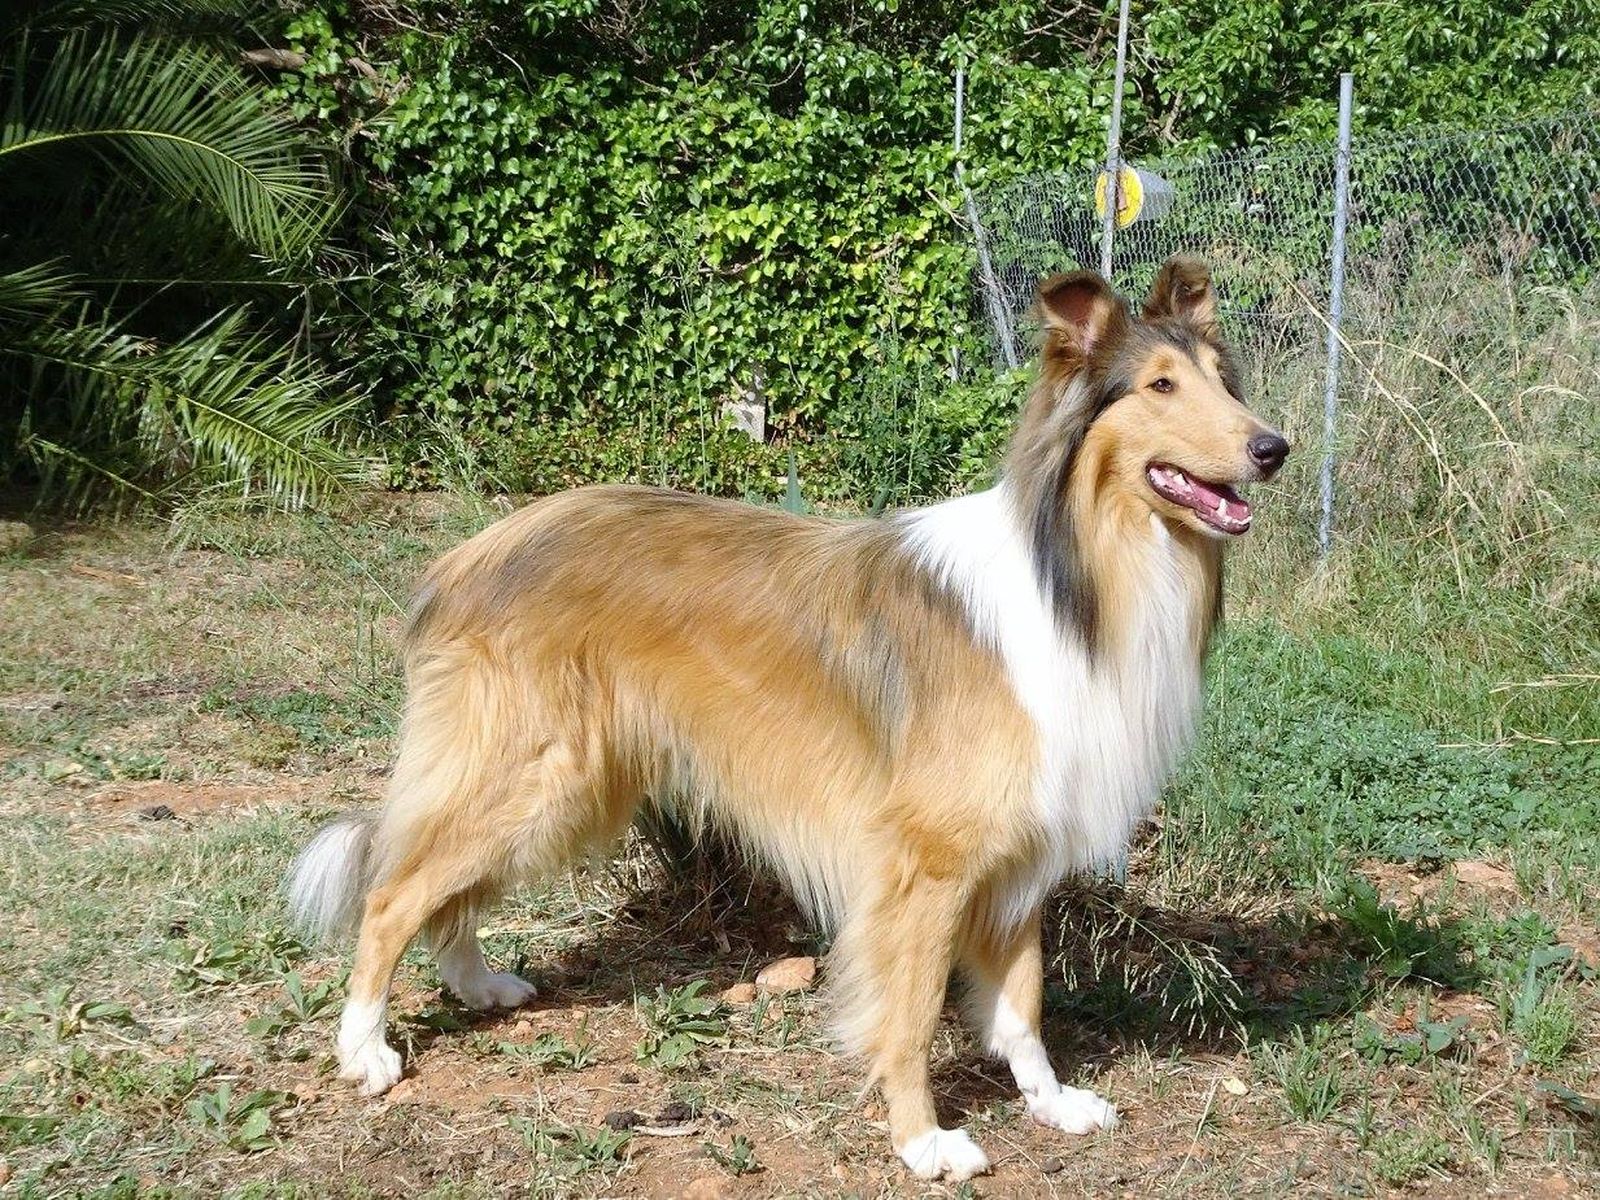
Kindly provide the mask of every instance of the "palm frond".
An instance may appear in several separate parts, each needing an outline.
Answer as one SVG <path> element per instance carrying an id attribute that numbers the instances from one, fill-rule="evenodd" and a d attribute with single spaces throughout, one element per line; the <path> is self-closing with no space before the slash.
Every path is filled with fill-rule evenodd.
<path id="1" fill-rule="evenodd" d="M 186 28 L 197 24 L 240 23 L 260 13 L 264 7 L 260 0 L 11 0 L 10 10 L 0 24 L 0 28 L 16 32 L 58 32 L 89 27 Z"/>
<path id="2" fill-rule="evenodd" d="M 113 327 L 86 302 L 67 293 L 67 300 L 51 310 L 37 309 L 0 322 L 0 395 L 21 400 L 10 437 L 4 438 L 6 474 L 19 462 L 31 461 L 39 473 L 41 495 L 69 502 L 83 501 L 103 483 L 123 494 L 147 494 L 130 476 L 156 474 L 133 436 L 140 356 L 149 357 L 150 344 Z"/>
<path id="3" fill-rule="evenodd" d="M 78 143 L 91 147 L 175 198 L 202 202 L 222 215 L 240 239 L 271 259 L 290 259 L 317 242 L 335 212 L 326 172 L 288 121 L 274 110 L 261 90 L 251 87 L 238 69 L 208 47 L 171 40 L 78 32 L 57 40 L 47 54 L 36 57 L 22 38 L 3 72 L 10 94 L 0 126 L 0 169 L 20 169 L 26 153 Z"/>
<path id="4" fill-rule="evenodd" d="M 25 422 L 19 440 L 19 449 L 30 456 L 41 470 L 45 493 L 63 496 L 85 498 L 89 493 L 91 481 L 108 484 L 120 495 L 131 495 L 150 502 L 160 501 L 160 495 L 143 487 L 133 479 L 115 470 L 100 457 L 90 457 L 80 453 L 70 446 L 33 432 Z"/>
<path id="5" fill-rule="evenodd" d="M 266 334 L 248 329 L 246 311 L 235 309 L 164 352 L 160 378 L 147 403 L 164 404 L 190 444 L 196 468 L 237 480 L 246 490 L 258 483 L 277 498 L 299 506 L 319 493 L 360 479 L 363 464 L 340 450 L 329 435 L 359 404 L 359 396 L 340 393 L 327 374 Z"/>
<path id="6" fill-rule="evenodd" d="M 182 339 L 161 344 L 122 332 L 87 312 L 67 309 L 14 333 L 0 353 L 13 375 L 23 375 L 30 401 L 18 431 L 17 448 L 35 461 L 48 487 L 59 494 L 83 496 L 96 480 L 151 496 L 143 481 L 157 479 L 166 487 L 219 483 L 243 492 L 261 489 L 285 505 L 297 506 L 362 477 L 364 463 L 343 449 L 339 429 L 361 398 L 341 390 L 336 379 L 270 336 L 250 329 L 248 309 L 228 310 Z"/>
<path id="7" fill-rule="evenodd" d="M 33 316 L 58 310 L 81 294 L 72 275 L 64 271 L 58 260 L 33 265 L 9 272 L 0 272 L 0 318 Z"/>

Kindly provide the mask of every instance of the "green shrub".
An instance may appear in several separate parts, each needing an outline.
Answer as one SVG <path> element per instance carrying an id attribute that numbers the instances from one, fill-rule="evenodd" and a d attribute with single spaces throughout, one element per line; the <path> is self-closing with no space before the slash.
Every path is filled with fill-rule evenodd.
<path id="1" fill-rule="evenodd" d="M 323 329 L 376 394 L 399 453 L 396 480 L 432 483 L 452 477 L 433 432 L 446 427 L 503 487 L 545 490 L 592 479 L 629 478 L 775 496 L 790 448 L 817 499 L 867 504 L 888 483 L 896 500 L 946 491 L 976 478 L 1016 395 L 1005 382 L 949 389 L 944 380 L 988 376 L 989 359 L 953 169 L 953 74 L 969 67 L 965 158 L 974 187 L 1041 170 L 1085 175 L 1103 153 L 1114 7 L 1068 10 L 1023 0 L 981 6 L 884 0 L 672 0 L 640 7 L 597 0 L 423 0 L 398 21 L 350 0 L 304 0 L 285 19 L 283 38 L 307 63 L 282 79 L 281 94 L 350 158 L 358 194 L 345 228 L 359 259 Z M 1325 132 L 1337 58 L 1361 50 L 1363 78 L 1383 79 L 1385 103 L 1362 111 L 1364 128 L 1462 115 L 1459 97 L 1492 93 L 1500 113 L 1574 103 L 1600 53 L 1567 0 L 1524 13 L 1430 2 L 1397 18 L 1388 5 L 1321 5 L 1289 16 L 1267 3 L 1216 13 L 1214 0 L 1191 0 L 1135 15 L 1133 69 L 1124 118 L 1130 152 Z M 776 453 L 727 433 L 722 404 L 751 391 L 766 399 Z"/>
<path id="2" fill-rule="evenodd" d="M 268 495 L 291 506 L 368 474 L 346 447 L 348 418 L 358 401 L 301 338 L 300 313 L 285 314 L 282 297 L 311 291 L 318 277 L 311 265 L 340 203 L 315 139 L 298 129 L 228 48 L 246 31 L 256 6 L 247 0 L 222 0 L 202 5 L 134 0 L 117 5 L 19 4 L 0 9 L 0 101 L 8 113 L 0 134 L 0 440 L 0 483 L 22 482 L 48 500 L 169 499 L 178 494 Z"/>
<path id="3" fill-rule="evenodd" d="M 1015 4 L 998 13 L 894 18 L 891 3 L 820 15 L 794 0 L 726 5 L 683 2 L 651 7 L 620 29 L 590 0 L 526 6 L 480 0 L 428 12 L 426 30 L 375 37 L 339 2 L 307 7 L 287 25 L 288 40 L 309 62 L 282 90 L 305 119 L 366 121 L 352 143 L 365 184 L 353 233 L 372 267 L 333 326 L 381 398 L 410 480 L 439 479 L 430 429 L 449 426 L 507 487 L 545 490 L 597 478 L 634 478 L 727 493 L 774 494 L 790 446 L 818 499 L 867 503 L 886 485 L 898 496 L 932 494 L 981 472 L 1016 395 L 1010 386 L 948 387 L 958 363 L 987 365 L 982 323 L 972 306 L 972 259 L 958 221 L 951 132 L 952 74 L 958 57 L 972 55 L 974 92 L 989 98 L 970 128 L 976 155 L 1012 170 L 1090 164 L 1099 151 L 1098 73 L 1071 61 L 1070 48 L 1035 40 L 1044 63 L 1021 65 L 991 51 L 1018 42 Z M 723 404 L 752 392 L 765 399 L 774 451 L 728 431 Z M 380 79 L 351 78 L 344 60 L 360 51 L 378 59 Z"/>

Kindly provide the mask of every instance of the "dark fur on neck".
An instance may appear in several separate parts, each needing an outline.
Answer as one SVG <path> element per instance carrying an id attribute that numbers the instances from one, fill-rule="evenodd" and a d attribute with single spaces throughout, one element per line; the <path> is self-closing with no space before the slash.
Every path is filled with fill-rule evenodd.
<path id="1" fill-rule="evenodd" d="M 1004 474 L 1025 533 L 1039 586 L 1054 610 L 1057 626 L 1076 632 L 1093 655 L 1100 641 L 1100 604 L 1092 567 L 1068 509 L 1068 487 L 1092 421 L 1115 397 L 1096 395 L 1081 371 L 1048 354 L 1010 444 Z"/>

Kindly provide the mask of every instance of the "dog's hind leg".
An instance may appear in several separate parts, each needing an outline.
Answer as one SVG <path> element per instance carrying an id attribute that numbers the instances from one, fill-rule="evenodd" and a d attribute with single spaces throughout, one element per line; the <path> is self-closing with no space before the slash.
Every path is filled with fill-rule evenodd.
<path id="1" fill-rule="evenodd" d="M 385 1039 L 387 1000 L 393 974 L 407 946 L 430 920 L 453 896 L 474 884 L 479 865 L 462 854 L 412 852 L 369 893 L 358 937 L 356 954 L 337 1039 L 342 1078 L 356 1082 L 364 1095 L 379 1095 L 400 1079 L 402 1060 Z"/>
<path id="2" fill-rule="evenodd" d="M 987 931 L 979 924 L 962 955 L 968 981 L 965 1005 L 970 1025 L 987 1052 L 1006 1061 L 1035 1122 L 1078 1135 L 1115 1126 L 1117 1117 L 1114 1107 L 1091 1090 L 1063 1086 L 1057 1078 L 1040 1035 L 1043 986 L 1043 969 L 1040 913 L 1037 909 L 1017 927 L 1004 932 Z"/>
<path id="3" fill-rule="evenodd" d="M 379 1095 L 400 1078 L 401 1061 L 384 1039 L 387 994 L 393 972 L 408 943 L 425 929 L 435 949 L 443 982 L 472 1007 L 514 1006 L 532 997 L 533 987 L 516 976 L 489 971 L 476 935 L 477 913 L 511 881 L 547 877 L 625 827 L 632 811 L 629 791 L 590 770 L 588 759 L 563 743 L 544 740 L 532 757 L 516 766 L 507 755 L 478 755 L 454 777 L 454 785 L 429 789 L 446 801 L 397 805 L 411 817 L 395 835 L 408 847 L 368 895 L 338 1041 L 343 1077 L 356 1081 L 365 1094 Z M 418 795 L 418 784 L 441 782 L 425 768 L 414 775 L 397 765 L 395 796 L 403 800 Z M 402 766 L 416 762 L 402 751 Z"/>
<path id="4" fill-rule="evenodd" d="M 958 1181 L 989 1171 L 988 1157 L 963 1129 L 942 1129 L 937 1122 L 929 1074 L 929 1060 L 951 968 L 958 928 L 967 904 L 960 882 L 932 876 L 908 854 L 905 862 L 877 882 L 870 902 L 850 917 L 830 961 L 837 962 L 841 1031 L 846 1045 L 869 1055 L 872 1076 L 886 1099 L 892 1142 L 903 1161 L 920 1178 Z"/>
<path id="5" fill-rule="evenodd" d="M 434 950 L 441 979 L 447 988 L 467 1006 L 475 1009 L 514 1008 L 532 999 L 536 991 L 532 984 L 511 973 L 491 971 L 484 957 L 477 933 L 478 918 L 490 898 L 476 891 L 453 898 L 428 922 L 427 937 Z"/>
<path id="6" fill-rule="evenodd" d="M 365 1095 L 379 1095 L 399 1080 L 400 1057 L 385 1041 L 387 999 L 394 971 L 408 944 L 426 928 L 433 934 L 449 983 L 467 988 L 489 975 L 476 944 L 473 899 L 491 893 L 506 875 L 506 838 L 515 822 L 514 808 L 523 765 L 513 755 L 514 738 L 478 716 L 492 708 L 482 700 L 490 685 L 462 671 L 446 681 L 453 686 L 414 687 L 387 805 L 373 839 L 375 881 L 367 896 L 337 1042 L 342 1077 L 356 1082 Z M 444 936 L 464 929 L 468 942 Z"/>

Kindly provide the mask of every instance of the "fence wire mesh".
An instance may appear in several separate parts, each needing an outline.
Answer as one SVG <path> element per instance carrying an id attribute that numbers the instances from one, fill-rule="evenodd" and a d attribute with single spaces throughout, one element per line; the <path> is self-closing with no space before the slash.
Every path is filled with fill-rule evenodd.
<path id="1" fill-rule="evenodd" d="M 1600 266 L 1600 112 L 1584 110 L 1546 119 L 1430 136 L 1356 135 L 1351 152 L 1345 326 L 1356 337 L 1379 327 L 1392 335 L 1407 322 L 1429 321 L 1448 291 L 1467 275 L 1512 289 L 1550 285 L 1583 287 Z M 1321 354 L 1326 337 L 1336 149 L 1331 143 L 1226 152 L 1206 157 L 1137 163 L 1171 192 L 1147 207 L 1159 213 L 1116 231 L 1113 279 L 1125 293 L 1140 296 L 1162 261 L 1176 252 L 1198 253 L 1212 264 L 1226 328 L 1248 369 L 1288 353 Z M 1100 222 L 1095 213 L 1093 176 L 1048 173 L 976 194 L 970 215 L 986 264 L 977 281 L 999 364 L 1028 358 L 1033 322 L 1028 318 L 1037 282 L 1047 272 L 1099 265 Z"/>

